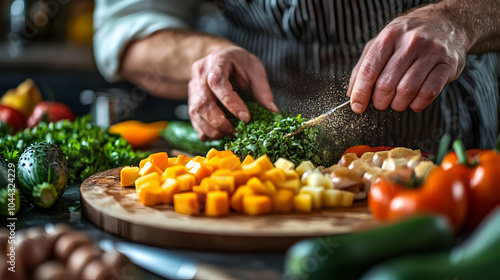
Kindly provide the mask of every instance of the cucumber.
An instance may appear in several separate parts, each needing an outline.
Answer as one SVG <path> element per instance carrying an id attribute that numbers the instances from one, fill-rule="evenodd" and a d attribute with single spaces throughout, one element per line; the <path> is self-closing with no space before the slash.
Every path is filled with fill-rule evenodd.
<path id="1" fill-rule="evenodd" d="M 390 260 L 379 265 L 370 270 L 363 276 L 362 280 L 376 280 L 380 279 L 389 280 L 415 280 L 419 279 L 440 280 L 445 279 L 474 280 L 479 279 L 484 280 L 493 279 L 499 279 L 500 249 L 500 207 L 490 213 L 487 217 L 466 241 L 452 249 L 434 253 L 416 255 Z"/>
<path id="2" fill-rule="evenodd" d="M 44 142 L 38 142 L 29 146 L 21 155 L 17 167 L 17 182 L 22 193 L 32 202 L 39 207 L 48 208 L 52 206 L 61 196 L 65 190 L 68 176 L 67 172 L 68 168 L 66 159 L 63 153 L 59 147 L 53 144 Z"/>
<path id="3" fill-rule="evenodd" d="M 420 216 L 394 224 L 359 233 L 312 238 L 301 241 L 292 246 L 287 253 L 285 260 L 285 273 L 283 279 L 359 279 L 363 273 L 375 265 L 386 260 L 408 254 L 414 254 L 450 248 L 453 242 L 453 232 L 450 226 L 444 218 L 436 216 Z"/>
<path id="4" fill-rule="evenodd" d="M 21 205 L 20 200 L 19 192 L 15 186 L 15 174 L 8 170 L 14 170 L 13 168 L 9 169 L 9 165 L 4 159 L 0 157 L 0 215 L 7 216 L 12 216 L 16 214 L 19 210 Z M 13 163 L 11 167 L 14 167 Z"/>
<path id="5" fill-rule="evenodd" d="M 201 155 L 205 155 L 212 147 L 219 150 L 223 147 L 222 141 L 217 140 L 207 141 L 205 142 L 200 140 L 198 135 L 191 124 L 192 123 L 180 121 L 173 121 L 168 124 L 166 129 L 160 131 L 161 135 L 175 148 L 192 154 Z"/>

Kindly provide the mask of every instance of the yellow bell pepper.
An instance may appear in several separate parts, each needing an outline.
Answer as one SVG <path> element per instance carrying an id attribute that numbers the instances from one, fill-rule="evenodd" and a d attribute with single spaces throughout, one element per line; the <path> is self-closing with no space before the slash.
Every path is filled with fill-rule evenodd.
<path id="1" fill-rule="evenodd" d="M 4 94 L 0 100 L 0 104 L 10 107 L 19 111 L 28 119 L 36 105 L 42 101 L 42 97 L 39 89 L 31 79 L 27 79 L 16 88 L 8 91 Z"/>

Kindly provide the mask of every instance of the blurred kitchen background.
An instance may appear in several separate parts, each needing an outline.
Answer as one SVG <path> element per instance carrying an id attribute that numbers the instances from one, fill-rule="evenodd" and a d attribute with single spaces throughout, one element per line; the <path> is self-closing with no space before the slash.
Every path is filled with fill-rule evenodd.
<path id="1" fill-rule="evenodd" d="M 109 108 L 109 122 L 115 122 L 127 119 L 138 119 L 146 122 L 160 120 L 186 119 L 187 113 L 185 102 L 158 99 L 149 96 L 140 89 L 127 83 L 109 84 L 97 72 L 92 53 L 92 14 L 94 6 L 94 0 L 2 0 L 0 4 L 1 27 L 0 32 L 0 96 L 8 89 L 13 88 L 29 77 L 40 87 L 44 99 L 65 102 L 79 115 L 98 110 L 106 118 L 105 108 Z M 498 68 L 500 74 L 500 62 Z"/>
<path id="2" fill-rule="evenodd" d="M 14 88 L 28 78 L 33 79 L 40 89 L 44 100 L 64 102 L 71 107 L 76 115 L 82 115 L 92 111 L 101 118 L 106 118 L 105 108 L 109 107 L 109 121 L 114 122 L 129 119 L 137 119 L 147 122 L 161 120 L 185 119 L 187 115 L 185 102 L 162 100 L 149 96 L 141 89 L 127 83 L 111 84 L 105 81 L 97 71 L 94 61 L 92 50 L 93 22 L 92 15 L 94 7 L 94 0 L 2 0 L 0 4 L 0 96 L 8 89 Z"/>

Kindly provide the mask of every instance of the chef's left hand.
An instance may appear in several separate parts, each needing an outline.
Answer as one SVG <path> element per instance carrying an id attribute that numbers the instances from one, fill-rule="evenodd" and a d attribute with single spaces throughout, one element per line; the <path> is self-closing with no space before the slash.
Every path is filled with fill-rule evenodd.
<path id="1" fill-rule="evenodd" d="M 458 78 L 464 67 L 469 40 L 463 31 L 446 15 L 446 11 L 440 7 L 437 3 L 425 6 L 412 11 L 395 19 L 382 30 L 379 35 L 367 43 L 359 60 L 352 72 L 347 95 L 351 98 L 351 108 L 356 113 L 363 113 L 371 99 L 375 109 L 384 110 L 390 105 L 395 111 L 403 111 L 408 107 L 417 112 L 422 111 L 436 98 L 446 84 Z"/>

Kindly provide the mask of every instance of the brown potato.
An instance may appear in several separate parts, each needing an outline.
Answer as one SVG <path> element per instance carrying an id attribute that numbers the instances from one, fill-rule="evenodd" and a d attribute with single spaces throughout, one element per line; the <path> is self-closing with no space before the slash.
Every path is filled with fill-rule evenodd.
<path id="1" fill-rule="evenodd" d="M 48 261 L 41 265 L 34 271 L 33 276 L 33 280 L 71 280 L 75 279 L 66 269 L 64 265 L 57 261 Z"/>
<path id="2" fill-rule="evenodd" d="M 82 272 L 81 279 L 93 279 L 98 280 L 117 279 L 121 279 L 120 274 L 116 275 L 113 275 L 112 272 L 106 264 L 100 259 L 95 259 L 89 263 L 85 266 Z"/>
<path id="3" fill-rule="evenodd" d="M 67 266 L 70 272 L 76 277 L 80 277 L 81 274 L 85 266 L 93 260 L 97 259 L 101 256 L 102 252 L 99 248 L 94 245 L 90 244 L 84 244 L 74 250 L 69 257 L 67 262 Z"/>
<path id="4" fill-rule="evenodd" d="M 85 234 L 77 232 L 71 232 L 65 234 L 56 241 L 54 249 L 56 257 L 60 259 L 61 261 L 66 262 L 71 254 L 80 246 L 93 243 L 89 236 Z"/>

